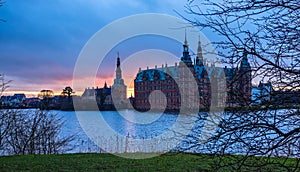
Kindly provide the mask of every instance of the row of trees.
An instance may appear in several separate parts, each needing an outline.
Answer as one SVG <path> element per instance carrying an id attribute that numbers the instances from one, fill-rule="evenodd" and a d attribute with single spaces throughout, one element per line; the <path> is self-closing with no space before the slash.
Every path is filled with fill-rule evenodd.
<path id="1" fill-rule="evenodd" d="M 73 148 L 68 144 L 73 140 L 74 136 L 73 135 L 69 136 L 62 136 L 60 132 L 64 124 L 63 118 L 59 118 L 57 114 L 53 114 L 46 111 L 38 110 L 18 110 L 10 109 L 6 110 L 4 109 L 0 110 L 0 154 L 4 155 L 17 154 L 53 154 L 62 153 Z M 0 97 L 4 90 L 8 88 L 9 81 L 5 81 L 4 77 L 2 74 L 0 77 L 1 84 Z"/>
<path id="2" fill-rule="evenodd" d="M 41 90 L 38 95 L 39 98 L 41 99 L 45 99 L 54 97 L 54 92 L 51 90 Z M 61 96 L 71 98 L 72 94 L 74 94 L 75 93 L 71 87 L 70 86 L 66 86 L 68 87 L 65 87 L 61 93 Z"/>
<path id="3" fill-rule="evenodd" d="M 73 90 L 70 86 L 66 86 L 61 93 L 61 95 L 57 101 L 57 102 L 54 103 L 57 105 L 53 105 L 53 101 L 54 93 L 52 90 L 41 90 L 38 95 L 38 96 L 41 100 L 40 108 L 43 109 L 58 109 L 71 110 L 75 109 L 73 107 L 73 101 L 72 96 L 75 92 Z"/>

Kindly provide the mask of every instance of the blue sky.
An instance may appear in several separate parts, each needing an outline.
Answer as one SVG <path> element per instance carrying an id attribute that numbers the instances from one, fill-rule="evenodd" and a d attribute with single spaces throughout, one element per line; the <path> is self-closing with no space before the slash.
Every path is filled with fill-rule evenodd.
<path id="1" fill-rule="evenodd" d="M 183 12 L 186 1 L 166 0 L 162 1 L 156 0 L 149 1 L 131 0 L 120 0 L 116 1 L 100 0 L 53 0 L 49 1 L 39 0 L 6 0 L 4 6 L 0 7 L 0 17 L 7 22 L 0 22 L 0 72 L 5 74 L 7 79 L 13 80 L 8 91 L 30 92 L 34 93 L 42 89 L 50 89 L 58 91 L 71 84 L 72 74 L 75 63 L 81 49 L 90 38 L 94 34 L 101 28 L 117 19 L 131 15 L 143 13 L 163 13 L 176 16 L 175 10 Z M 129 55 L 125 51 L 124 55 Z"/>
<path id="2" fill-rule="evenodd" d="M 0 7 L 0 17 L 7 22 L 0 22 L 0 73 L 4 73 L 7 80 L 13 80 L 7 93 L 18 92 L 23 92 L 34 95 L 42 89 L 51 89 L 58 92 L 66 86 L 71 85 L 73 71 L 76 60 L 82 48 L 89 39 L 99 30 L 106 25 L 118 19 L 131 15 L 145 13 L 161 13 L 178 16 L 174 11 L 184 14 L 185 0 L 165 0 L 161 1 L 157 0 L 146 1 L 136 0 L 119 0 L 115 1 L 103 0 L 53 0 L 49 1 L 39 0 L 6 0 L 4 6 Z M 136 44 L 134 48 L 135 43 L 142 39 L 159 42 L 156 37 L 152 38 L 146 36 L 143 38 L 138 38 L 128 41 L 131 46 L 119 46 L 120 50 L 114 49 L 109 53 L 110 58 L 115 58 L 116 51 L 120 51 L 120 55 L 124 57 L 128 56 L 136 50 L 140 50 L 144 48 L 157 48 L 160 44 L 153 44 L 153 46 Z M 110 85 L 112 81 L 110 77 L 113 73 L 115 60 L 111 59 L 106 62 L 106 66 L 107 71 L 99 72 L 104 79 L 97 82 L 101 87 L 105 79 Z M 177 46 L 172 53 L 180 55 L 181 49 Z M 170 46 L 164 46 L 163 50 L 172 51 Z M 164 43 L 170 42 L 170 40 L 162 38 Z M 173 41 L 173 44 L 166 44 L 168 45 L 180 45 Z"/>

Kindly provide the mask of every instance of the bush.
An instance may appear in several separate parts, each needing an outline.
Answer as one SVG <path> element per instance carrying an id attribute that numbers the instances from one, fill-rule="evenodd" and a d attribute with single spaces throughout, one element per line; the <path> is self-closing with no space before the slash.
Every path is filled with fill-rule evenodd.
<path id="1" fill-rule="evenodd" d="M 62 153 L 70 149 L 68 146 L 70 142 L 75 136 L 61 137 L 60 134 L 61 128 L 64 123 L 61 118 L 58 118 L 56 114 L 53 114 L 46 111 L 36 110 L 0 110 L 0 148 L 1 154 L 7 154 L 5 155 L 16 154 L 20 155 L 27 154 L 53 154 Z"/>

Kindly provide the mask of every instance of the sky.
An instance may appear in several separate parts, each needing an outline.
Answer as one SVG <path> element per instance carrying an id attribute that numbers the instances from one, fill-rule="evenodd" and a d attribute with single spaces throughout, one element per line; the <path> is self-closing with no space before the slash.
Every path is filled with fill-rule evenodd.
<path id="1" fill-rule="evenodd" d="M 171 15 L 180 18 L 178 13 L 184 16 L 189 16 L 185 11 L 186 0 L 153 0 L 149 1 L 135 0 L 119 0 L 115 1 L 103 0 L 53 0 L 49 1 L 37 0 L 5 0 L 3 5 L 0 10 L 0 74 L 4 74 L 6 81 L 11 80 L 9 87 L 3 95 L 11 95 L 15 93 L 25 93 L 27 97 L 32 97 L 37 96 L 38 92 L 44 89 L 53 90 L 57 96 L 67 86 L 72 86 L 73 74 L 79 56 L 86 44 L 99 31 L 114 22 L 122 18 L 134 15 L 148 13 L 155 13 Z M 128 87 L 128 97 L 133 91 L 133 82 L 139 68 L 145 69 L 148 67 L 152 68 L 156 65 L 160 67 L 167 64 L 172 65 L 179 60 L 182 53 L 182 46 L 184 39 L 184 28 L 182 28 L 182 42 L 162 36 L 154 35 L 148 35 L 134 36 L 118 44 L 109 51 L 98 68 L 96 79 L 94 85 L 84 86 L 78 90 L 74 90 L 76 95 L 81 95 L 86 87 L 102 87 L 106 81 L 109 86 L 112 86 L 115 73 L 117 53 L 120 53 L 121 63 L 125 83 Z M 214 33 L 202 33 L 209 39 L 218 39 Z M 122 32 L 122 28 L 116 28 L 111 34 Z M 143 60 L 147 58 L 152 60 Z"/>
<path id="2" fill-rule="evenodd" d="M 50 89 L 59 94 L 63 88 L 72 84 L 72 77 L 75 63 L 81 50 L 88 40 L 99 30 L 110 23 L 120 18 L 132 15 L 146 13 L 160 13 L 178 16 L 174 11 L 175 10 L 181 13 L 184 11 L 185 0 L 166 0 L 162 1 L 156 0 L 149 1 L 131 0 L 120 0 L 116 1 L 98 0 L 53 0 L 49 1 L 37 0 L 6 0 L 4 4 L 0 9 L 0 18 L 6 21 L 0 23 L 0 73 L 5 75 L 5 80 L 12 80 L 6 94 L 21 93 L 26 93 L 27 96 L 35 96 L 41 89 Z M 121 59 L 134 53 L 134 50 L 142 50 L 142 47 L 136 48 L 138 40 L 147 40 L 143 42 L 160 42 L 158 39 L 166 40 L 168 42 L 173 42 L 176 46 L 176 42 L 163 38 L 150 37 L 145 36 L 141 38 L 134 38 L 118 46 L 123 48 L 112 50 L 108 57 L 109 60 L 103 61 L 105 68 L 99 68 L 98 74 L 99 78 L 96 83 L 101 87 L 105 81 L 111 86 L 113 80 L 114 68 L 117 51 L 120 51 L 120 55 Z M 154 47 L 147 45 L 142 45 L 150 48 L 157 48 L 158 44 L 152 44 Z M 174 53 L 178 56 L 181 50 L 174 48 Z M 83 90 L 74 90 L 79 94 Z M 127 83 L 132 81 L 133 78 L 129 78 Z M 145 67 L 136 63 L 136 66 Z M 166 51 L 171 47 L 165 47 Z"/>

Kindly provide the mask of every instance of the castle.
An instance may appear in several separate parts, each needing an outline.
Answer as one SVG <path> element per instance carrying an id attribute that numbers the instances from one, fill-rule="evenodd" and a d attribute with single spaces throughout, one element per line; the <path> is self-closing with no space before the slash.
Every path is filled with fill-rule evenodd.
<path id="1" fill-rule="evenodd" d="M 175 66 L 169 66 L 165 65 L 160 68 L 149 69 L 143 70 L 140 69 L 134 81 L 135 102 L 134 105 L 137 110 L 149 110 L 150 108 L 160 108 L 162 104 L 166 101 L 166 111 L 175 111 L 180 109 L 184 101 L 188 108 L 206 108 L 212 106 L 210 105 L 221 107 L 243 106 L 251 104 L 251 67 L 247 58 L 247 54 L 244 54 L 238 67 L 234 68 L 224 67 L 215 67 L 214 64 L 208 67 L 203 57 L 200 39 L 199 37 L 197 55 L 193 64 L 186 37 L 183 46 L 183 53 L 179 64 L 175 63 Z M 197 94 L 194 92 L 193 85 L 196 82 Z M 156 90 L 160 90 L 163 94 L 152 93 Z M 181 96 L 182 89 L 185 92 L 185 96 Z M 149 101 L 150 94 L 153 98 Z M 191 72 L 192 77 L 188 76 Z"/>
<path id="2" fill-rule="evenodd" d="M 251 91 L 252 87 L 251 82 L 251 67 L 245 52 L 238 66 L 234 68 L 224 67 L 217 67 L 213 64 L 208 66 L 203 56 L 202 52 L 201 43 L 199 37 L 197 53 L 196 57 L 193 62 L 189 51 L 189 47 L 186 38 L 183 44 L 183 53 L 180 62 L 171 67 L 166 65 L 159 68 L 150 69 L 142 70 L 140 68 L 134 81 L 134 88 L 135 98 L 132 105 L 138 110 L 145 111 L 151 109 L 159 109 L 163 108 L 167 111 L 177 111 L 181 109 L 183 104 L 187 108 L 207 108 L 211 106 L 222 107 L 233 107 L 250 105 L 251 101 Z M 93 99 L 95 98 L 99 107 L 118 108 L 127 108 L 127 88 L 122 77 L 122 73 L 119 54 L 117 55 L 116 77 L 111 88 L 105 83 L 103 88 L 90 89 L 86 89 L 82 97 Z M 157 92 L 158 89 L 162 92 Z"/>
<path id="3" fill-rule="evenodd" d="M 115 107 L 122 108 L 126 108 L 127 106 L 126 102 L 127 96 L 127 87 L 124 83 L 124 79 L 122 77 L 122 72 L 120 62 L 119 52 L 117 58 L 116 73 L 116 77 L 112 86 L 108 87 L 106 81 L 103 88 L 86 88 L 83 94 L 82 93 L 82 98 L 86 100 L 94 100 L 96 99 L 97 104 L 100 109 L 114 109 Z"/>

